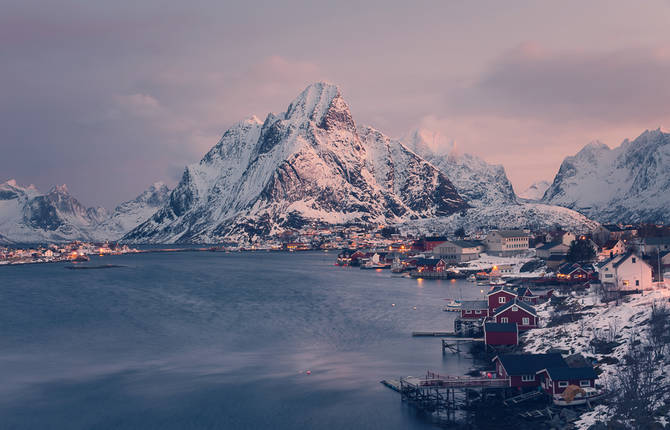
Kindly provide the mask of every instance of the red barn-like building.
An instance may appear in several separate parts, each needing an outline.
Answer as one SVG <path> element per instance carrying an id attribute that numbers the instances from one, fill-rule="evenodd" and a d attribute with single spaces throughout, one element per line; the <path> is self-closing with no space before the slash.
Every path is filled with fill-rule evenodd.
<path id="1" fill-rule="evenodd" d="M 551 353 L 547 354 L 514 354 L 500 355 L 493 358 L 496 368 L 496 378 L 510 378 L 510 386 L 520 390 L 536 388 L 540 386 L 540 379 L 536 373 L 542 369 L 551 368 L 567 368 L 568 365 L 559 353 Z"/>
<path id="2" fill-rule="evenodd" d="M 461 304 L 461 319 L 477 319 L 484 318 L 489 316 L 489 311 L 487 301 L 483 300 L 478 300 L 474 301 L 463 301 Z"/>
<path id="3" fill-rule="evenodd" d="M 597 379 L 597 375 L 592 367 L 579 367 L 575 368 L 565 367 L 552 367 L 545 368 L 536 372 L 541 386 L 546 393 L 550 395 L 560 394 L 570 385 L 574 385 L 582 388 L 595 387 L 595 379 Z"/>
<path id="4" fill-rule="evenodd" d="M 517 292 L 507 287 L 504 286 L 500 287 L 496 287 L 487 293 L 488 306 L 490 315 L 493 315 L 494 311 L 498 308 L 505 305 L 510 302 L 514 301 L 517 296 Z"/>
<path id="5" fill-rule="evenodd" d="M 493 318 L 496 323 L 517 323 L 519 331 L 522 331 L 538 327 L 538 317 L 534 308 L 530 305 L 521 301 L 514 299 L 514 300 L 496 309 Z"/>

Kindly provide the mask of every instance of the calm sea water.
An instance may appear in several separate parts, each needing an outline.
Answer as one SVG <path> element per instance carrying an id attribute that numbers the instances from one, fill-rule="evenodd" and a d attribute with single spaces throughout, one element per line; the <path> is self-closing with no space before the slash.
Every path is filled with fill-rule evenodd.
<path id="1" fill-rule="evenodd" d="M 400 401 L 399 395 L 378 383 L 384 378 L 421 374 L 427 370 L 464 374 L 473 364 L 467 356 L 442 355 L 439 339 L 410 337 L 413 330 L 452 330 L 453 314 L 441 311 L 447 297 L 479 297 L 480 289 L 467 282 L 419 281 L 394 277 L 389 273 L 334 266 L 335 253 L 233 253 L 181 252 L 93 258 L 87 265 L 118 264 L 128 267 L 100 270 L 66 270 L 63 264 L 0 267 L 0 428 L 35 429 L 257 429 L 433 428 L 434 424 Z"/>

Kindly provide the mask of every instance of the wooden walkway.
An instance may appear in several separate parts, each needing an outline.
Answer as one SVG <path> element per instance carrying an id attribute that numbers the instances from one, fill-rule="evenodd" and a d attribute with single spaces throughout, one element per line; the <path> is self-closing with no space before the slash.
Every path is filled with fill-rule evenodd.
<path id="1" fill-rule="evenodd" d="M 510 379 L 500 379 L 477 377 L 442 375 L 428 371 L 425 378 L 412 377 L 412 376 L 401 378 L 401 385 L 407 385 L 414 388 L 434 387 L 443 388 L 476 388 L 480 387 L 499 388 L 505 388 L 510 386 Z"/>

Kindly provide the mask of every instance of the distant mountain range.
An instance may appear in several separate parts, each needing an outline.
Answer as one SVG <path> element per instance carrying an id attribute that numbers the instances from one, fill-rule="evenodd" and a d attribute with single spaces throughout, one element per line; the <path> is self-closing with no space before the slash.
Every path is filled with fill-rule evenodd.
<path id="1" fill-rule="evenodd" d="M 71 195 L 65 185 L 54 186 L 45 195 L 33 186 L 24 187 L 19 185 L 13 180 L 0 184 L 0 243 L 58 242 L 72 240 L 115 240 L 155 212 L 166 201 L 169 191 L 163 184 L 155 184 L 135 199 L 120 205 L 111 215 L 103 208 L 87 208 Z"/>
<path id="2" fill-rule="evenodd" d="M 601 222 L 670 222 L 670 135 L 659 130 L 648 130 L 632 141 L 626 140 L 619 146 L 612 149 L 603 143 L 595 142 L 586 146 L 574 156 L 565 158 L 553 182 L 542 198 L 543 203 L 563 206 L 573 209 Z"/>
<path id="3" fill-rule="evenodd" d="M 670 152 L 668 135 L 658 131 L 646 132 L 637 139 L 612 150 L 601 144 L 590 144 L 573 157 L 567 157 L 552 184 L 538 181 L 517 197 L 503 167 L 489 164 L 470 154 L 459 154 L 452 146 L 436 143 L 434 134 L 420 129 L 401 139 L 392 139 L 372 127 L 356 124 L 338 87 L 321 82 L 309 86 L 280 114 L 268 114 L 263 122 L 254 116 L 231 127 L 201 161 L 186 168 L 178 185 L 171 191 L 162 183 L 154 184 L 136 198 L 118 206 L 111 214 L 102 208 L 87 208 L 72 197 L 65 186 L 54 187 L 44 195 L 32 186 L 23 188 L 11 180 L 0 185 L 0 242 L 62 241 L 75 239 L 162 243 L 185 242 L 211 243 L 226 240 L 254 240 L 278 234 L 288 228 L 299 228 L 308 224 L 394 224 L 425 231 L 441 231 L 462 227 L 473 230 L 480 227 L 550 227 L 557 224 L 580 231 L 597 225 L 584 214 L 600 221 L 634 220 L 667 220 L 669 177 L 667 166 Z"/>

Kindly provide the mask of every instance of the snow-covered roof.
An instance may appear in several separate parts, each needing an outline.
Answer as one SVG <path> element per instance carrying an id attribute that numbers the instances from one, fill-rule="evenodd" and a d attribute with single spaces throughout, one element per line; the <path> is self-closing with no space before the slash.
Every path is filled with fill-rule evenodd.
<path id="1" fill-rule="evenodd" d="M 511 301 L 495 309 L 495 315 L 505 311 L 513 306 L 516 306 L 535 316 L 537 315 L 536 311 L 534 307 L 524 302 L 515 299 L 514 301 Z"/>

